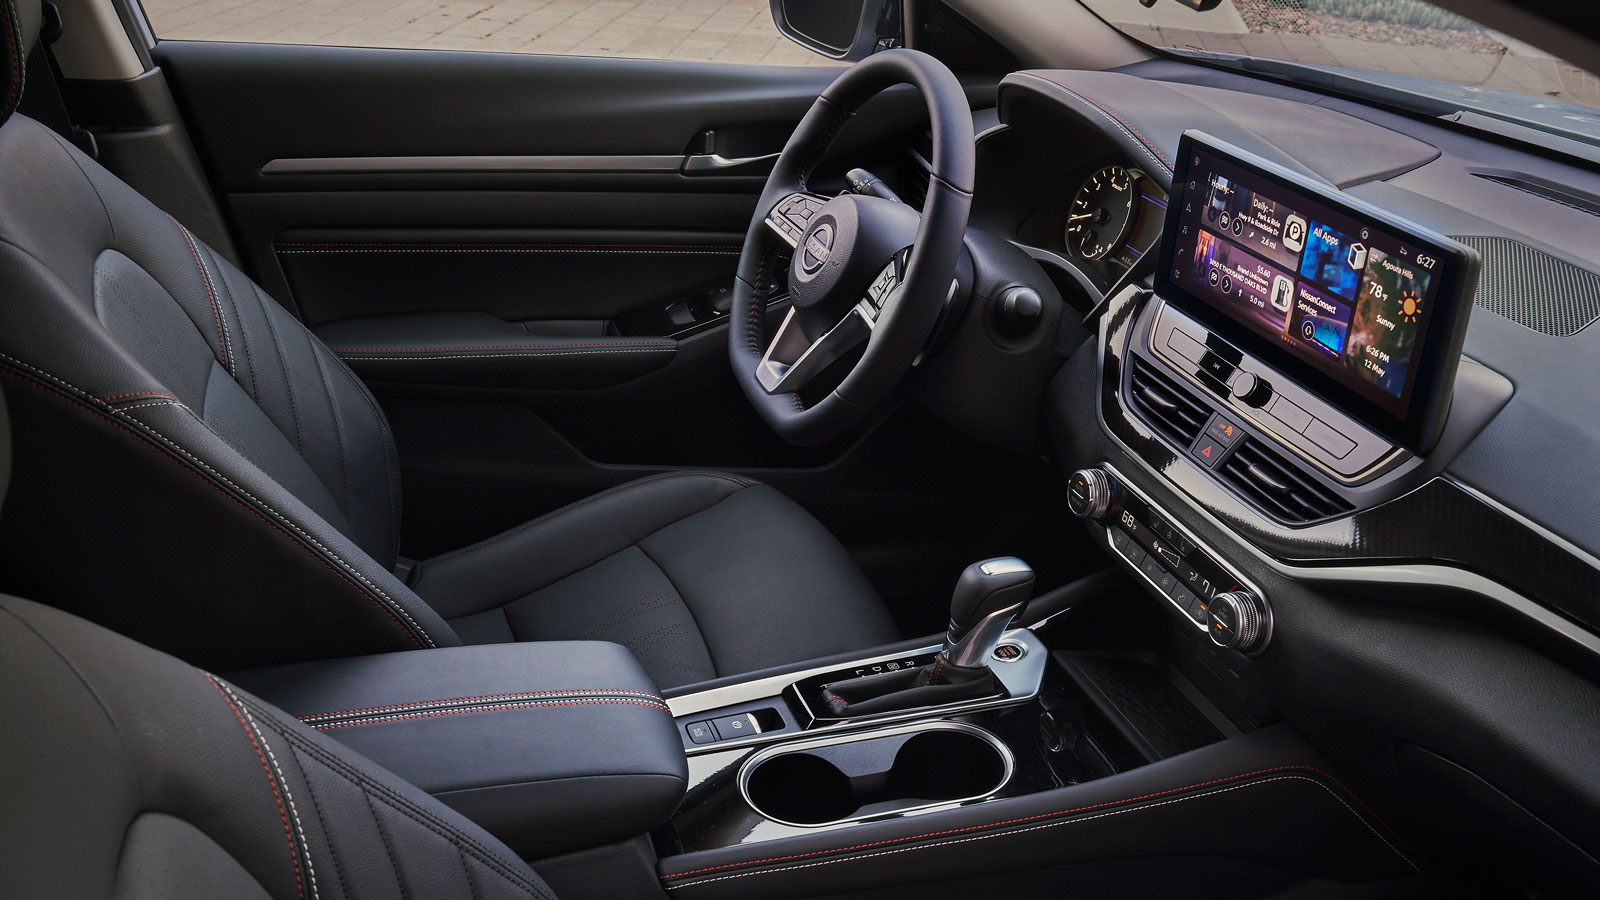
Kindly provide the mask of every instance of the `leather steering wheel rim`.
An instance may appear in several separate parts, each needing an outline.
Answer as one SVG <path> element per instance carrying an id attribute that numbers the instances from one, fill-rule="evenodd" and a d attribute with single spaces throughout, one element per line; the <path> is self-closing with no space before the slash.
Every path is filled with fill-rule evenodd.
<path id="1" fill-rule="evenodd" d="M 937 59 L 914 50 L 898 49 L 876 53 L 847 70 L 818 97 L 785 146 L 762 193 L 744 243 L 731 301 L 729 352 L 735 378 L 764 421 L 789 443 L 809 445 L 828 441 L 859 423 L 887 399 L 910 369 L 932 333 L 950 293 L 971 206 L 975 163 L 974 130 L 966 96 L 955 76 Z M 867 349 L 845 379 L 824 398 L 808 405 L 795 390 L 773 389 L 770 373 L 764 386 L 760 371 L 768 354 L 767 311 L 785 254 L 789 254 L 792 283 L 801 263 L 840 265 L 850 246 L 831 261 L 805 257 L 808 242 L 828 224 L 826 241 L 834 241 L 833 210 L 848 216 L 852 211 L 835 204 L 894 204 L 889 200 L 866 198 L 828 200 L 798 239 L 784 240 L 767 220 L 786 199 L 798 194 L 825 200 L 808 192 L 807 183 L 839 131 L 869 99 L 898 84 L 914 85 L 924 99 L 932 125 L 932 170 L 927 194 L 895 294 L 868 327 Z M 831 285 L 844 295 L 854 290 L 860 297 L 868 287 L 857 277 Z M 903 219 L 907 213 L 875 206 L 877 215 Z M 872 272 L 892 261 L 872 262 Z"/>

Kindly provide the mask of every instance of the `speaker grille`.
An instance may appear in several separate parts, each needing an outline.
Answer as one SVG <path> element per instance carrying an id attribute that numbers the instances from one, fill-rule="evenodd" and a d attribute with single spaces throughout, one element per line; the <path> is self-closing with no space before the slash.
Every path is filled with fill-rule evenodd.
<path id="1" fill-rule="evenodd" d="M 1600 275 L 1577 267 L 1527 245 L 1507 238 L 1487 236 L 1456 236 L 1456 240 L 1478 251 L 1484 258 L 1474 303 L 1538 332 L 1563 337 L 1575 334 L 1600 318 Z"/>

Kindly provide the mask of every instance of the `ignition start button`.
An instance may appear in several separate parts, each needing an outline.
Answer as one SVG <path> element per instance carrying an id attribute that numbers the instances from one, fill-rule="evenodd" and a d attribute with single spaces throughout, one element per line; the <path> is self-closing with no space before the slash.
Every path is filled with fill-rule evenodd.
<path id="1" fill-rule="evenodd" d="M 992 654 L 995 659 L 1004 662 L 1013 662 L 1022 658 L 1026 651 L 1021 645 L 1013 643 L 1002 643 L 997 646 Z"/>

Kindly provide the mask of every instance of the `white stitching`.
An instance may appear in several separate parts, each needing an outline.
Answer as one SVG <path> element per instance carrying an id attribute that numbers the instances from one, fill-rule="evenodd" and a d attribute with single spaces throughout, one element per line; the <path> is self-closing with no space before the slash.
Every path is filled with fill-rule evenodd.
<path id="1" fill-rule="evenodd" d="M 274 770 L 287 802 L 301 846 L 302 855 L 305 859 L 311 893 L 314 900 L 319 896 L 315 877 L 314 866 L 306 837 L 287 781 L 272 750 L 263 733 L 247 706 L 242 702 L 227 683 L 213 676 L 208 676 L 219 687 L 227 693 L 241 711 L 260 741 Z"/>
<path id="2" fill-rule="evenodd" d="M 862 855 L 837 857 L 819 861 L 775 868 L 761 869 L 685 882 L 665 887 L 669 891 L 754 875 L 769 874 L 810 868 L 841 862 L 852 862 L 917 850 L 924 850 L 1001 837 L 1008 837 L 1060 826 L 1081 823 L 1126 813 L 1153 809 L 1163 806 L 1285 780 L 1307 781 L 1321 788 L 1338 802 L 1413 870 L 1421 871 L 1419 867 L 1399 850 L 1335 791 L 1319 780 L 1301 775 L 1281 775 L 1270 778 L 1193 794 L 1149 804 L 1136 805 L 1086 816 L 1074 817 L 1018 829 L 1003 830 L 973 836 L 905 846 Z"/>
<path id="3" fill-rule="evenodd" d="M 80 399 L 98 408 L 117 415 L 121 419 L 136 426 L 168 448 L 178 453 L 263 509 L 281 524 L 289 528 L 337 562 L 344 572 L 365 584 L 387 607 L 405 618 L 429 647 L 438 647 L 431 636 L 410 614 L 403 606 L 374 584 L 351 565 L 269 504 L 249 492 L 152 427 L 134 417 L 125 415 L 87 392 L 45 371 L 1 352 L 0 358 L 26 369 L 74 392 Z"/>
<path id="4" fill-rule="evenodd" d="M 1043 77 L 1027 72 L 1020 73 L 1050 85 L 1055 89 L 1063 91 L 1106 120 L 1123 133 L 1155 164 L 1170 175 L 1173 171 L 1172 167 L 1156 157 L 1145 143 L 1124 124 L 1118 121 L 1097 105 L 1078 92 Z"/>
<path id="5" fill-rule="evenodd" d="M 645 348 L 537 351 L 442 355 L 434 356 L 375 356 L 345 355 L 351 353 L 359 353 L 364 351 L 344 351 L 340 357 L 348 362 L 379 361 L 414 361 L 535 357 L 629 353 L 675 353 L 676 347 L 650 347 Z"/>
<path id="6" fill-rule="evenodd" d="M 646 692 L 630 690 L 592 689 L 569 689 L 557 691 L 520 692 L 495 696 L 491 698 L 452 698 L 386 706 L 361 708 L 300 716 L 301 721 L 311 724 L 322 721 L 373 713 L 393 714 L 426 709 L 449 708 L 453 705 L 462 705 L 489 700 L 500 702 L 513 702 L 557 695 L 628 695 L 663 702 L 660 696 Z"/>
<path id="7" fill-rule="evenodd" d="M 142 408 L 158 406 L 178 406 L 188 409 L 180 400 L 159 400 L 118 407 L 113 407 L 116 411 L 123 412 Z"/>

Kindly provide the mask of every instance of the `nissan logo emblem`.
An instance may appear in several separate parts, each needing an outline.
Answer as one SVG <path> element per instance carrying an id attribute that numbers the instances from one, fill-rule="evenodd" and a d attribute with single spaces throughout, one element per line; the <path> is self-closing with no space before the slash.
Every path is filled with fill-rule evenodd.
<path id="1" fill-rule="evenodd" d="M 801 268 L 807 274 L 814 274 L 823 268 L 830 255 L 834 238 L 834 227 L 828 223 L 822 223 L 805 239 L 804 248 L 801 258 Z"/>

